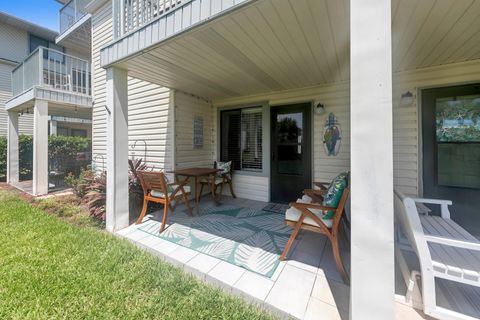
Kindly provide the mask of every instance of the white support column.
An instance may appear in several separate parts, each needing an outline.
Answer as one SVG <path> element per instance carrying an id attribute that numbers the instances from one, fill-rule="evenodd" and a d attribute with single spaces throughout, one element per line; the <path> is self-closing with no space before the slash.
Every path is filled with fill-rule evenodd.
<path id="1" fill-rule="evenodd" d="M 8 136 L 7 145 L 8 143 L 7 152 L 7 183 L 14 184 L 19 182 L 19 120 L 18 113 L 15 111 L 8 111 L 8 126 L 7 131 Z"/>
<path id="2" fill-rule="evenodd" d="M 106 94 L 107 120 L 107 189 L 106 212 L 106 229 L 112 233 L 129 225 L 129 202 L 128 179 L 128 120 L 127 71 L 115 68 L 108 68 L 106 76 L 107 90 Z"/>
<path id="3" fill-rule="evenodd" d="M 57 126 L 58 124 L 56 120 L 50 120 L 50 136 L 57 136 Z"/>
<path id="4" fill-rule="evenodd" d="M 33 147 L 33 195 L 43 195 L 48 193 L 48 102 L 44 100 L 39 100 L 35 100 L 34 113 Z"/>
<path id="5" fill-rule="evenodd" d="M 392 85 L 391 3 L 390 0 L 350 0 L 351 66 L 351 200 L 351 286 L 350 319 L 394 319 L 394 255 L 393 210 Z"/>

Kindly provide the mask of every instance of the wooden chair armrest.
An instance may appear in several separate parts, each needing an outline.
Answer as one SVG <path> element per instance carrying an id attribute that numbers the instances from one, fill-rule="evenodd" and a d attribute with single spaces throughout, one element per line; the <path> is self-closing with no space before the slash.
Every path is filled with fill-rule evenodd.
<path id="1" fill-rule="evenodd" d="M 292 207 L 298 209 L 317 209 L 325 211 L 334 211 L 338 208 L 333 207 L 329 207 L 318 204 L 310 203 L 300 203 L 294 202 L 289 204 L 291 208 Z"/>
<path id="2" fill-rule="evenodd" d="M 312 183 L 314 184 L 314 185 L 322 190 L 326 190 L 330 183 L 329 182 L 325 182 L 317 181 Z"/>
<path id="3" fill-rule="evenodd" d="M 303 193 L 305 194 L 309 194 L 309 193 L 311 194 L 318 195 L 322 196 L 326 194 L 327 190 L 325 189 L 321 190 L 317 189 L 304 189 Z"/>
<path id="4" fill-rule="evenodd" d="M 480 243 L 471 242 L 469 241 L 459 240 L 429 235 L 425 235 L 425 239 L 427 242 L 431 242 L 454 247 L 460 248 L 477 251 L 480 251 Z"/>

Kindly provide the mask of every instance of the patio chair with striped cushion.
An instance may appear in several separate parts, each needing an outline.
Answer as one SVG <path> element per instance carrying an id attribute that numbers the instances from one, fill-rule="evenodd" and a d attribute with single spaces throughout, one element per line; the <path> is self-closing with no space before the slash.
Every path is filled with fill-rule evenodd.
<path id="1" fill-rule="evenodd" d="M 144 194 L 143 207 L 139 217 L 136 222 L 137 224 L 141 223 L 146 213 L 148 205 L 148 202 L 152 202 L 159 203 L 164 205 L 164 212 L 160 229 L 160 234 L 165 228 L 169 208 L 173 211 L 176 206 L 178 201 L 183 199 L 189 211 L 190 215 L 192 215 L 192 210 L 189 203 L 188 197 L 190 194 L 190 187 L 186 185 L 187 181 L 171 183 L 167 183 L 166 175 L 162 172 L 148 171 L 137 171 L 138 177 L 141 183 Z M 174 203 L 174 207 L 172 208 L 172 203 Z"/>

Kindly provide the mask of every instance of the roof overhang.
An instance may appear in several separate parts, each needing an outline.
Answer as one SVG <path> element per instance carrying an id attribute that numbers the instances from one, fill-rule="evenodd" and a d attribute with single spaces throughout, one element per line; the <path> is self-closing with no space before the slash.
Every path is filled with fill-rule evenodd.
<path id="1" fill-rule="evenodd" d="M 52 41 L 54 41 L 56 36 L 58 35 L 58 32 L 48 29 L 30 22 L 8 14 L 0 11 L 0 21 L 7 24 L 19 29 L 24 30 L 32 34 L 45 39 Z"/>
<path id="2" fill-rule="evenodd" d="M 88 56 L 90 55 L 91 41 L 91 19 L 92 15 L 89 13 L 76 22 L 56 38 L 56 43 L 63 46 L 74 50 L 77 52 L 84 53 Z"/>

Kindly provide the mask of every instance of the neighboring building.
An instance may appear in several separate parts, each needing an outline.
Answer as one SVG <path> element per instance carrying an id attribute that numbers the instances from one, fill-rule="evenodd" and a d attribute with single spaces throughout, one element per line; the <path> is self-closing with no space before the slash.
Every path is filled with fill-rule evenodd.
<path id="1" fill-rule="evenodd" d="M 12 71 L 40 46 L 61 52 L 89 59 L 90 55 L 76 49 L 72 49 L 56 44 L 55 40 L 58 35 L 58 33 L 10 15 L 0 12 L 0 136 L 7 136 L 7 113 L 5 110 L 5 103 L 13 97 L 12 80 Z M 64 119 L 60 126 L 68 130 L 62 130 L 56 131 L 60 134 L 72 134 L 71 129 L 78 129 L 83 131 L 88 136 L 91 131 L 91 123 L 82 123 L 74 120 L 74 123 L 70 123 L 70 119 Z M 26 112 L 22 113 L 19 119 L 20 133 L 23 134 L 32 135 L 33 131 L 33 116 Z"/>
<path id="2" fill-rule="evenodd" d="M 55 32 L 0 12 L 0 136 L 7 136 L 7 114 L 5 110 L 5 102 L 12 98 L 12 70 L 30 54 L 38 43 L 49 44 L 55 46 L 55 38 L 58 33 Z M 31 135 L 33 130 L 33 120 L 32 115 L 26 114 L 19 118 L 20 133 Z"/>
<path id="3" fill-rule="evenodd" d="M 10 98 L 5 104 L 3 113 L 7 117 L 4 127 L 8 135 L 8 160 L 9 166 L 8 181 L 13 184 L 19 183 L 18 135 L 23 133 L 21 124 L 26 119 L 30 119 L 30 129 L 29 133 L 33 135 L 33 159 L 32 182 L 22 183 L 22 188 L 36 195 L 46 194 L 49 190 L 58 189 L 63 185 L 62 176 L 63 171 L 62 164 L 56 160 L 49 164 L 48 151 L 48 135 L 62 135 L 91 137 L 92 102 L 91 91 L 91 72 L 89 43 L 84 44 L 76 42 L 60 42 L 57 33 L 40 28 L 18 19 L 2 14 L 0 20 L 5 26 L 9 23 L 17 26 L 8 30 L 18 33 L 17 37 L 26 40 L 18 45 L 24 52 L 18 56 L 18 64 L 10 70 L 11 88 Z M 11 53 L 10 60 L 17 53 Z"/>

